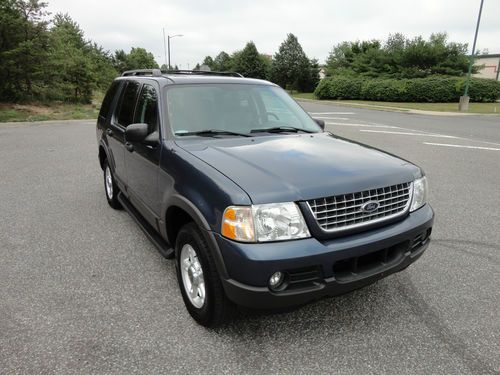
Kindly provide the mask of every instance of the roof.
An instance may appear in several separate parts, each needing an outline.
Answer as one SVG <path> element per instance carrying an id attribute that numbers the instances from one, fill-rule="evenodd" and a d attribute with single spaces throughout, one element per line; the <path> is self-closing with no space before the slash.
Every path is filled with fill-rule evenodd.
<path id="1" fill-rule="evenodd" d="M 263 80 L 243 77 L 241 74 L 233 72 L 219 72 L 189 71 L 183 70 L 162 72 L 158 69 L 141 69 L 139 70 L 133 70 L 124 72 L 120 78 L 122 79 L 131 78 L 142 78 L 158 80 L 166 79 L 174 84 L 199 84 L 222 83 L 249 84 L 270 85 L 274 85 L 273 83 Z"/>

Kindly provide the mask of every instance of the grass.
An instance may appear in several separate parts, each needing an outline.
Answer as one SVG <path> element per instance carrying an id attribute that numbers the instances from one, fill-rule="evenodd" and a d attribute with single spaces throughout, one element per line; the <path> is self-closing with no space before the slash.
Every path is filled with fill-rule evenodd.
<path id="1" fill-rule="evenodd" d="M 386 102 L 374 101 L 352 100 L 329 100 L 329 102 L 334 102 L 340 104 L 346 105 L 367 106 L 377 108 L 392 108 L 402 110 L 419 110 L 445 112 L 458 112 L 458 103 L 424 103 L 402 102 Z M 500 102 L 495 103 L 470 103 L 468 113 L 495 114 L 500 114 Z M 317 99 L 313 93 L 299 93 L 293 92 L 292 96 L 298 99 Z"/>
<path id="2" fill-rule="evenodd" d="M 46 103 L 32 103 L 26 104 L 0 103 L 0 122 L 26 122 L 52 120 L 90 119 L 96 119 L 98 115 L 99 110 L 102 99 L 102 94 L 96 94 L 91 104 L 75 104 L 58 102 Z"/>

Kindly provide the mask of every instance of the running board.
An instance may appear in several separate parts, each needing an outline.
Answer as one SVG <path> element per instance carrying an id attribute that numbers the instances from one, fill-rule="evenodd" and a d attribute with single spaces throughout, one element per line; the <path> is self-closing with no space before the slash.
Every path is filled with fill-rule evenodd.
<path id="1" fill-rule="evenodd" d="M 157 232 L 142 216 L 137 210 L 124 195 L 120 192 L 117 198 L 123 207 L 130 215 L 143 231 L 150 240 L 157 248 L 162 256 L 168 259 L 174 258 L 174 250 Z"/>

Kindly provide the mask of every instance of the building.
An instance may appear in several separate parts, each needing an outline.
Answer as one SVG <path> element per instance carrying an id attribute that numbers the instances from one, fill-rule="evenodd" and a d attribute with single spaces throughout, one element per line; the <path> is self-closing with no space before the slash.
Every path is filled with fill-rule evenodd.
<path id="1" fill-rule="evenodd" d="M 474 66 L 480 66 L 478 73 L 474 74 L 474 77 L 494 79 L 498 81 L 499 80 L 500 66 L 500 54 L 488 54 L 484 55 L 477 55 L 475 59 Z"/>

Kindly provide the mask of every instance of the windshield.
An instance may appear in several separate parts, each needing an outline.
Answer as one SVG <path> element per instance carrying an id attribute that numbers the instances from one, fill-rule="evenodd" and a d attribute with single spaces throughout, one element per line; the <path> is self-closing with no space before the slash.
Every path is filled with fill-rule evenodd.
<path id="1" fill-rule="evenodd" d="M 284 131 L 290 131 L 321 132 L 320 128 L 300 106 L 282 89 L 274 86 L 242 84 L 200 84 L 198 85 L 179 85 L 168 88 L 166 96 L 168 114 L 171 127 L 175 135 L 182 136 L 195 135 L 200 132 L 212 131 L 211 134 L 219 134 L 232 135 L 228 133 L 257 134 L 261 132 L 265 133 L 268 129 L 273 130 L 280 129 Z"/>

